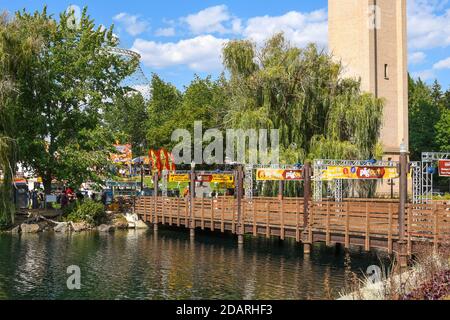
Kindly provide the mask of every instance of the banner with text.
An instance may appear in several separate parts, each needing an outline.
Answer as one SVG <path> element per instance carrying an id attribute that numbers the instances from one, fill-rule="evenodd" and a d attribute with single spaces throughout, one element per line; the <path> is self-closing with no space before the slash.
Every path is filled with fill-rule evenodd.
<path id="1" fill-rule="evenodd" d="M 369 179 L 395 179 L 399 177 L 396 167 L 386 167 L 364 166 L 328 166 L 322 173 L 322 180 L 348 180 L 352 179 L 356 180 Z"/>
<path id="2" fill-rule="evenodd" d="M 298 181 L 303 179 L 302 172 L 302 170 L 279 169 L 257 169 L 256 180 L 261 181 Z"/>
<path id="3" fill-rule="evenodd" d="M 438 165 L 439 172 L 439 176 L 444 177 L 450 177 L 450 160 L 439 160 Z"/>

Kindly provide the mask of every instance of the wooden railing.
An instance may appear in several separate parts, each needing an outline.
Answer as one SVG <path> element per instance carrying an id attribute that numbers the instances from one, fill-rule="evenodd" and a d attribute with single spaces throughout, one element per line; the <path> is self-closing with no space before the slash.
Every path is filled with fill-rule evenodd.
<path id="1" fill-rule="evenodd" d="M 368 201 L 320 202 L 309 202 L 308 222 L 305 226 L 304 202 L 302 198 L 264 198 L 242 199 L 240 209 L 236 198 L 231 197 L 207 198 L 197 198 L 193 200 L 192 215 L 188 198 L 140 197 L 136 203 L 135 211 L 147 221 L 179 226 L 200 228 L 215 231 L 239 233 L 268 236 L 277 236 L 282 239 L 293 238 L 299 241 L 311 243 L 321 241 L 329 244 L 340 243 L 347 247 L 358 244 L 368 250 L 372 248 L 380 248 L 391 252 L 395 250 L 399 237 L 399 207 L 397 203 Z M 405 235 L 408 246 L 408 253 L 412 253 L 416 244 L 425 242 L 437 245 L 450 241 L 450 204 L 437 204 L 430 205 L 407 205 L 405 220 Z"/>

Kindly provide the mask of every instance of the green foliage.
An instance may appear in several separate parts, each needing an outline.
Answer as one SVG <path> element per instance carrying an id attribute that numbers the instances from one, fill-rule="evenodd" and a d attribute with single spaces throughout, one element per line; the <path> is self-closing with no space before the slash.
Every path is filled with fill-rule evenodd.
<path id="1" fill-rule="evenodd" d="M 177 88 L 170 84 L 166 83 L 155 74 L 153 74 L 151 82 L 151 91 L 152 97 L 149 106 L 149 118 L 147 124 L 147 140 L 150 148 L 158 149 L 162 147 L 169 147 L 171 144 L 171 136 L 172 132 L 176 126 L 176 122 L 180 119 L 175 119 L 174 115 L 176 111 L 180 106 L 182 101 L 182 94 Z"/>
<path id="2" fill-rule="evenodd" d="M 228 86 L 229 104 L 228 111 L 224 121 L 225 127 L 236 128 L 280 128 L 281 152 L 282 161 L 287 162 L 300 158 L 301 162 L 306 159 L 331 157 L 336 158 L 359 158 L 366 159 L 377 156 L 377 145 L 381 124 L 383 102 L 368 94 L 362 94 L 359 89 L 359 83 L 351 80 L 341 80 L 341 66 L 335 63 L 330 55 L 320 51 L 313 45 L 300 49 L 292 46 L 287 42 L 282 34 L 277 34 L 266 42 L 264 47 L 258 51 L 255 45 L 247 41 L 231 41 L 224 47 L 224 64 L 231 76 Z M 298 157 L 292 156 L 292 150 L 297 153 Z"/>
<path id="3" fill-rule="evenodd" d="M 435 127 L 436 133 L 436 143 L 438 144 L 440 151 L 445 152 L 449 152 L 450 150 L 450 105 L 448 109 L 442 111 L 440 120 L 436 123 Z"/>
<path id="4" fill-rule="evenodd" d="M 146 134 L 147 134 L 148 106 L 141 94 L 133 92 L 123 96 L 116 97 L 114 103 L 110 106 L 105 114 L 105 121 L 110 132 L 113 132 L 120 143 L 131 143 L 133 155 L 144 155 L 148 149 Z"/>
<path id="5" fill-rule="evenodd" d="M 410 144 L 411 160 L 420 160 L 422 152 L 437 150 L 438 147 L 435 139 L 436 133 L 435 126 L 439 120 L 440 116 L 440 112 L 439 108 L 436 104 L 436 91 L 433 99 L 433 90 L 420 79 L 416 81 L 409 77 L 409 128 Z"/>
<path id="6" fill-rule="evenodd" d="M 113 30 L 96 27 L 84 8 L 81 18 L 79 28 L 74 28 L 72 23 L 68 23 L 70 16 L 66 13 L 62 13 L 57 20 L 47 14 L 45 10 L 31 14 L 19 11 L 14 18 L 13 33 L 25 41 L 25 44 L 39 42 L 39 51 L 25 59 L 23 68 L 16 71 L 14 75 L 20 95 L 14 109 L 14 115 L 19 149 L 19 160 L 42 177 L 46 192 L 50 192 L 51 179 L 68 180 L 71 185 L 97 177 L 108 167 L 106 161 L 113 139 L 108 131 L 100 129 L 104 112 L 116 96 L 126 94 L 120 84 L 125 77 L 133 72 L 137 64 L 137 60 L 126 61 L 119 56 L 111 53 L 107 48 L 117 46 L 117 41 L 113 35 Z"/>
<path id="7" fill-rule="evenodd" d="M 14 216 L 15 208 L 11 200 L 13 196 L 13 189 L 12 182 L 16 167 L 17 155 L 17 141 L 15 137 L 16 128 L 13 110 L 19 95 L 15 75 L 19 71 L 23 72 L 25 63 L 36 49 L 37 42 L 29 41 L 20 37 L 15 31 L 17 26 L 14 21 L 10 21 L 7 15 L 0 15 L 0 230 L 8 228 L 14 220 Z"/>
<path id="8" fill-rule="evenodd" d="M 66 221 L 79 222 L 85 222 L 91 225 L 99 225 L 105 222 L 106 216 L 105 208 L 103 204 L 91 200 L 87 200 L 81 203 L 75 202 L 68 207 L 65 211 L 66 215 L 67 213 Z"/>
<path id="9" fill-rule="evenodd" d="M 193 135 L 194 121 L 202 121 L 204 129 L 219 128 L 223 127 L 223 120 L 226 110 L 227 93 L 224 88 L 226 82 L 223 76 L 216 81 L 212 81 L 209 77 L 202 79 L 197 76 L 194 79 L 185 89 L 183 94 L 172 85 L 164 82 L 157 75 L 153 75 L 152 80 L 152 96 L 149 106 L 149 118 L 147 124 L 147 140 L 150 147 L 156 149 L 163 147 L 170 149 L 176 144 L 171 139 L 172 132 L 177 129 L 186 129 Z"/>

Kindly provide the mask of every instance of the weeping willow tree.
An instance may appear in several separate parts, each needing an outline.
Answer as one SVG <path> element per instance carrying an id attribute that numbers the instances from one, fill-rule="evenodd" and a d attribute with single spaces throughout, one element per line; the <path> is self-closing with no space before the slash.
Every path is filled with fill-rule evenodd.
<path id="1" fill-rule="evenodd" d="M 27 65 L 31 56 L 36 54 L 40 46 L 39 39 L 30 34 L 29 37 L 23 37 L 20 24 L 16 20 L 11 18 L 5 13 L 0 14 L 0 177 L 0 229 L 8 228 L 14 220 L 15 207 L 13 201 L 13 196 L 14 188 L 13 181 L 16 167 L 17 155 L 17 134 L 16 130 L 17 124 L 14 117 L 17 111 L 17 101 L 19 97 L 19 91 L 17 87 L 17 77 L 26 77 L 29 72 Z"/>
<path id="2" fill-rule="evenodd" d="M 11 108 L 16 92 L 14 84 L 14 80 L 10 72 L 12 64 L 13 54 L 13 48 L 17 48 L 16 43 L 12 37 L 9 27 L 10 23 L 6 14 L 0 15 L 0 230 L 7 228 L 13 222 L 14 216 L 14 206 L 12 201 L 13 183 L 15 164 L 15 159 L 14 155 L 15 147 L 15 141 L 13 137 L 12 130 L 13 125 Z"/>
<path id="3" fill-rule="evenodd" d="M 360 92 L 360 82 L 342 77 L 342 66 L 334 60 L 330 54 L 320 50 L 312 43 L 304 49 L 291 46 L 282 33 L 271 37 L 261 48 L 247 40 L 232 41 L 225 45 L 223 52 L 224 65 L 231 77 L 228 84 L 229 96 L 229 110 L 224 120 L 225 127 L 249 129 L 272 128 L 279 129 L 280 141 L 280 162 L 285 163 L 295 163 L 319 158 L 332 159 L 365 159 L 378 158 L 383 154 L 378 142 L 382 120 L 383 101 L 370 94 Z M 276 193 L 275 186 L 264 186 L 268 191 L 263 193 L 270 194 Z M 294 187 L 292 193 L 299 193 Z"/>

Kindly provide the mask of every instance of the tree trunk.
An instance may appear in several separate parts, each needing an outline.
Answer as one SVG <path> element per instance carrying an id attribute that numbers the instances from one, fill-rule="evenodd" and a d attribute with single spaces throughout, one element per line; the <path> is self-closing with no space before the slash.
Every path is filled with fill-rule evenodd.
<path id="1" fill-rule="evenodd" d="M 45 194 L 47 195 L 51 194 L 52 188 L 51 189 L 52 178 L 50 173 L 47 173 L 42 176 L 44 189 Z"/>

